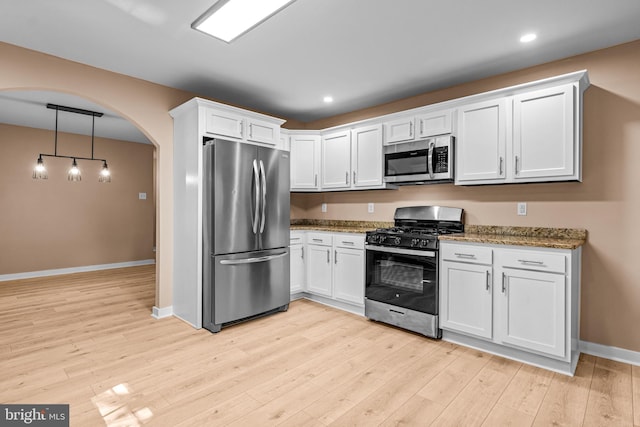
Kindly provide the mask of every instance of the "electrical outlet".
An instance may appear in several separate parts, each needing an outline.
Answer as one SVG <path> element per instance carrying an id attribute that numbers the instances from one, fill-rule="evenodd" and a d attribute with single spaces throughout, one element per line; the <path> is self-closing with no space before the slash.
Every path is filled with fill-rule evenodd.
<path id="1" fill-rule="evenodd" d="M 140 193 L 139 194 L 139 200 L 146 200 L 147 196 L 147 194 L 143 192 L 142 192 Z"/>
<path id="2" fill-rule="evenodd" d="M 368 213 L 374 213 L 374 203 L 368 203 L 368 205 L 367 209 Z"/>
<path id="3" fill-rule="evenodd" d="M 527 203 L 523 202 L 519 202 L 517 205 L 517 215 L 522 216 L 526 216 L 527 214 Z"/>
<path id="4" fill-rule="evenodd" d="M 326 203 L 322 203 L 321 206 L 321 211 L 322 213 L 326 213 L 327 211 L 327 205 Z"/>

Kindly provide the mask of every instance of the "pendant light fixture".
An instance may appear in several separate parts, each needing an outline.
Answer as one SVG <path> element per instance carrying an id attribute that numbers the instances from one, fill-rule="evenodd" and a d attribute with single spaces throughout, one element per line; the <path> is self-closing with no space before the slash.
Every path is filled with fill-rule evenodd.
<path id="1" fill-rule="evenodd" d="M 94 155 L 95 117 L 102 117 L 104 113 L 53 104 L 47 104 L 45 107 L 56 110 L 55 123 L 54 154 L 46 154 L 40 153 L 32 176 L 35 179 L 48 179 L 48 174 L 42 156 L 51 157 L 72 159 L 71 167 L 68 172 L 67 179 L 70 181 L 81 181 L 81 172 L 78 165 L 77 160 L 102 161 L 103 165 L 99 175 L 98 181 L 107 183 L 111 182 L 111 175 L 106 160 L 93 157 Z M 58 115 L 59 111 L 92 116 L 91 151 L 91 157 L 67 156 L 57 154 L 58 130 Z"/>

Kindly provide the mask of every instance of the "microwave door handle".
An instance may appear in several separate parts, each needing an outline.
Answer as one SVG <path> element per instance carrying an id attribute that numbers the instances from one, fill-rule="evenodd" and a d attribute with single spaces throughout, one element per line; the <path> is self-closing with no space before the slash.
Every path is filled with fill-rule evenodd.
<path id="1" fill-rule="evenodd" d="M 428 172 L 430 176 L 431 180 L 432 179 L 434 178 L 433 165 L 433 153 L 435 145 L 434 141 L 430 141 L 429 145 L 428 156 L 428 160 L 427 158 L 428 164 Z"/>

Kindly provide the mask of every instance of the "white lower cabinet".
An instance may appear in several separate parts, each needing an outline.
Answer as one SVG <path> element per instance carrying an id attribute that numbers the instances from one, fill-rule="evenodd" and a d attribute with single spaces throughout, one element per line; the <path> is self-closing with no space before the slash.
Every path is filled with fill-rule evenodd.
<path id="1" fill-rule="evenodd" d="M 365 260 L 364 247 L 364 235 L 358 234 L 303 231 L 291 232 L 292 239 L 291 252 L 291 294 L 297 293 L 310 299 L 360 314 L 364 313 Z M 300 277 L 304 277 L 304 284 L 300 287 L 294 286 Z M 293 243 L 295 233 L 297 241 L 305 244 Z M 297 245 L 303 246 L 296 251 L 292 248 Z M 299 268 L 305 269 L 301 274 Z"/>
<path id="2" fill-rule="evenodd" d="M 307 291 L 313 293 L 328 297 L 332 297 L 332 258 L 331 254 L 332 250 L 331 246 L 326 246 L 315 244 L 309 244 L 306 246 L 307 250 L 306 278 L 307 276 Z"/>
<path id="3" fill-rule="evenodd" d="M 571 250 L 563 249 L 533 248 L 441 241 L 440 279 L 440 316 L 444 339 L 468 345 L 528 363 L 572 375 L 578 359 L 580 266 L 581 248 Z M 487 250 L 491 253 L 487 259 Z"/>
<path id="4" fill-rule="evenodd" d="M 305 266 L 305 250 L 304 246 L 305 240 L 305 234 L 298 232 L 291 232 L 290 239 L 290 291 L 292 295 L 305 291 L 306 287 Z"/>
<path id="5" fill-rule="evenodd" d="M 492 267 L 458 262 L 443 261 L 440 273 L 440 320 L 442 329 L 451 329 L 485 338 L 492 338 L 492 291 L 490 281 Z"/>

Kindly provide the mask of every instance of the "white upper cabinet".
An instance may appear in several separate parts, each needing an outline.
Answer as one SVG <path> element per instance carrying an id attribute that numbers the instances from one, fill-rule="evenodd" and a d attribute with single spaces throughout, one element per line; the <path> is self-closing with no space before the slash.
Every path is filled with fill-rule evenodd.
<path id="1" fill-rule="evenodd" d="M 506 101 L 503 97 L 495 100 L 485 101 L 460 107 L 458 111 L 458 120 L 459 126 L 456 144 L 456 183 L 466 183 L 480 180 L 484 182 L 491 181 L 498 182 L 504 180 L 505 174 L 506 144 Z"/>
<path id="2" fill-rule="evenodd" d="M 586 71 L 528 84 L 498 92 L 507 92 L 506 97 L 492 92 L 493 99 L 458 106 L 457 121 L 458 127 L 456 145 L 456 184 L 462 185 L 562 181 L 581 181 L 582 119 L 582 94 L 588 85 Z M 481 98 L 478 94 L 474 99 Z"/>
<path id="3" fill-rule="evenodd" d="M 291 188 L 292 191 L 311 191 L 318 190 L 320 185 L 319 176 L 320 170 L 321 140 L 319 135 L 290 134 L 290 154 Z"/>
<path id="4" fill-rule="evenodd" d="M 389 121 L 383 123 L 384 131 L 384 145 L 401 142 L 410 141 L 415 139 L 415 118 L 413 116 Z"/>
<path id="5" fill-rule="evenodd" d="M 453 110 L 440 110 L 418 115 L 416 118 L 418 129 L 418 138 L 423 138 L 452 133 L 453 129 L 453 125 L 452 121 L 453 115 Z"/>
<path id="6" fill-rule="evenodd" d="M 222 110 L 208 109 L 206 111 L 206 120 L 205 125 L 206 133 L 241 140 L 243 137 L 243 116 Z"/>
<path id="7" fill-rule="evenodd" d="M 322 136 L 322 183 L 321 187 L 324 189 L 348 189 L 351 185 L 351 134 L 349 130 L 330 133 Z"/>
<path id="8" fill-rule="evenodd" d="M 351 136 L 352 152 L 351 156 L 352 162 L 352 187 L 356 188 L 379 187 L 383 185 L 383 162 L 382 139 L 382 125 L 374 125 L 355 129 L 351 131 Z"/>
<path id="9" fill-rule="evenodd" d="M 564 85 L 556 88 L 545 89 L 515 96 L 513 100 L 513 139 L 514 161 L 513 165 L 514 179 L 518 180 L 534 178 L 570 178 L 574 176 L 575 169 L 574 102 L 574 85 Z"/>
<path id="10" fill-rule="evenodd" d="M 257 142 L 275 146 L 280 142 L 280 127 L 266 121 L 254 119 L 246 119 L 247 133 L 246 140 L 253 142 Z"/>

